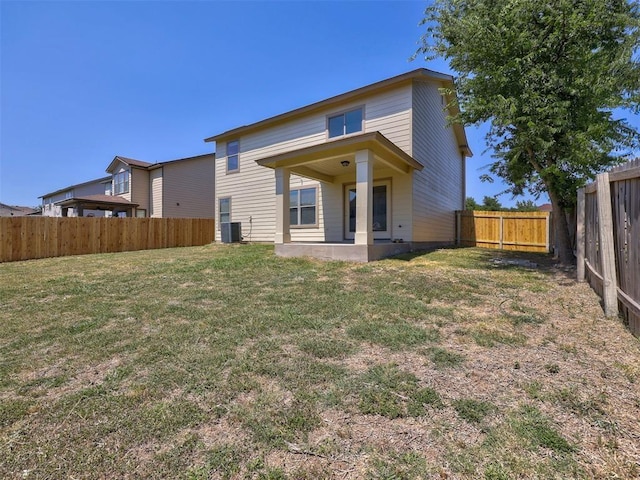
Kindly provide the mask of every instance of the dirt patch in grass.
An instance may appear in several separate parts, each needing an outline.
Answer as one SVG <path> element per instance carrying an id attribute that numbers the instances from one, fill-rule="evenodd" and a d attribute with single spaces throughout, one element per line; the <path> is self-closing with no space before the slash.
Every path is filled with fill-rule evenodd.
<path id="1" fill-rule="evenodd" d="M 572 269 L 557 269 L 548 256 L 470 249 L 446 249 L 387 260 L 367 265 L 274 257 L 272 247 L 262 245 L 212 246 L 0 264 L 1 329 L 0 334 L 0 476 L 4 478 L 54 478 L 62 469 L 69 477 L 91 477 L 319 479 L 400 478 L 640 478 L 640 344 L 617 319 L 605 319 L 597 297 L 586 284 L 575 283 Z"/>

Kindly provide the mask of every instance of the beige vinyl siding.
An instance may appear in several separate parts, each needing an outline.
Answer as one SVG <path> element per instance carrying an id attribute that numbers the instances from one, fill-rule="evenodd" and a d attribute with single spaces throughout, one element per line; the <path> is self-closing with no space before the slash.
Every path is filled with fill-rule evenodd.
<path id="1" fill-rule="evenodd" d="M 168 163 L 163 166 L 162 183 L 162 216 L 166 218 L 214 218 L 214 159 L 212 155 L 204 157 Z"/>
<path id="2" fill-rule="evenodd" d="M 150 172 L 151 194 L 150 204 L 151 208 L 149 214 L 150 217 L 160 218 L 163 217 L 163 167 L 154 169 Z"/>
<path id="3" fill-rule="evenodd" d="M 365 132 L 379 131 L 387 138 L 410 155 L 412 155 L 411 134 L 411 112 L 412 104 L 411 89 L 410 84 L 378 95 L 366 101 Z"/>
<path id="4" fill-rule="evenodd" d="M 148 216 L 149 208 L 149 200 L 150 196 L 149 185 L 149 173 L 147 170 L 143 170 L 136 168 L 131 168 L 130 184 L 129 186 L 131 201 L 133 203 L 138 204 L 138 209 L 145 209 Z M 122 196 L 126 198 L 124 194 Z"/>
<path id="5" fill-rule="evenodd" d="M 464 162 L 452 128 L 447 126 L 443 99 L 438 89 L 439 85 L 434 82 L 415 81 L 413 93 L 413 156 L 426 167 L 420 172 L 414 172 L 413 219 L 414 241 L 426 241 L 453 242 L 455 235 L 455 210 L 462 209 L 464 202 Z"/>
<path id="6" fill-rule="evenodd" d="M 256 160 L 278 154 L 326 142 L 327 138 L 327 116 L 362 106 L 364 111 L 364 132 L 379 131 L 405 151 L 411 154 L 411 91 L 409 84 L 362 99 L 310 114 L 306 117 L 248 134 L 238 139 L 232 137 L 227 140 L 239 140 L 239 172 L 226 174 L 226 142 L 219 142 L 216 146 L 216 197 L 232 197 L 231 222 L 242 222 L 242 236 L 254 241 L 273 241 L 275 228 L 275 179 L 274 170 L 257 165 Z M 291 229 L 292 241 L 340 241 L 343 237 L 343 185 L 338 178 L 335 184 L 325 184 L 291 175 L 291 187 L 318 185 L 318 227 L 302 229 L 296 228 Z M 217 230 L 217 240 L 221 239 Z M 216 219 L 218 206 L 216 201 Z"/>

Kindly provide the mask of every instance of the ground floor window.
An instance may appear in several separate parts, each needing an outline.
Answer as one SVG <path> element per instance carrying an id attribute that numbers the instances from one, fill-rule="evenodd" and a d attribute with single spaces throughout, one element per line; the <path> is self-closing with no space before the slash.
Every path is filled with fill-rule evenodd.
<path id="1" fill-rule="evenodd" d="M 136 217 L 140 218 L 144 218 L 147 216 L 146 213 L 146 209 L 136 209 Z"/>
<path id="2" fill-rule="evenodd" d="M 312 226 L 317 225 L 317 187 L 311 187 L 307 188 L 298 188 L 290 190 L 290 226 Z"/>
<path id="3" fill-rule="evenodd" d="M 229 223 L 231 220 L 231 200 L 230 196 L 225 198 L 219 198 L 219 224 L 225 223 Z"/>

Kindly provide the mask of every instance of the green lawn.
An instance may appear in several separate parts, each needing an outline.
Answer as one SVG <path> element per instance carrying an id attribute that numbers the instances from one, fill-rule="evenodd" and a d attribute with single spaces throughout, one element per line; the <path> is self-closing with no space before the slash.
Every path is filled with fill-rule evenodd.
<path id="1" fill-rule="evenodd" d="M 199 247 L 60 258 L 0 264 L 0 478 L 254 478 L 258 479 L 563 478 L 632 478 L 640 476 L 638 457 L 640 429 L 640 344 L 617 320 L 604 318 L 596 295 L 585 285 L 574 282 L 574 273 L 553 269 L 549 257 L 473 249 L 451 249 L 366 264 L 276 258 L 270 245 L 211 245 Z M 533 269 L 493 260 L 527 258 L 540 265 Z"/>

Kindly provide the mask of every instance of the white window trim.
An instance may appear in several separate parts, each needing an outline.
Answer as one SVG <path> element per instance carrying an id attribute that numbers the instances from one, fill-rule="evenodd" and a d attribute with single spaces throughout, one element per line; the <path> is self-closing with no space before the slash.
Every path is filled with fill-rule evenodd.
<path id="1" fill-rule="evenodd" d="M 318 185 L 305 185 L 297 187 L 291 187 L 290 192 L 303 190 L 306 189 L 315 189 L 315 222 L 312 224 L 298 224 L 296 225 L 290 224 L 290 229 L 300 229 L 319 228 L 319 206 L 318 208 L 319 190 Z M 300 201 L 300 196 L 298 193 L 298 204 L 296 207 L 298 211 L 298 219 L 302 215 L 300 214 L 301 210 Z M 292 207 L 290 204 L 290 210 Z"/>
<path id="2" fill-rule="evenodd" d="M 326 117 L 326 138 L 330 140 L 348 137 L 361 134 L 365 132 L 365 105 L 359 105 L 346 109 L 330 113 Z M 330 119 L 341 115 L 345 115 L 350 112 L 357 111 L 355 110 L 359 110 L 362 112 L 361 129 L 358 131 L 350 133 L 344 133 L 340 135 L 330 136 L 329 125 L 329 121 Z"/>

